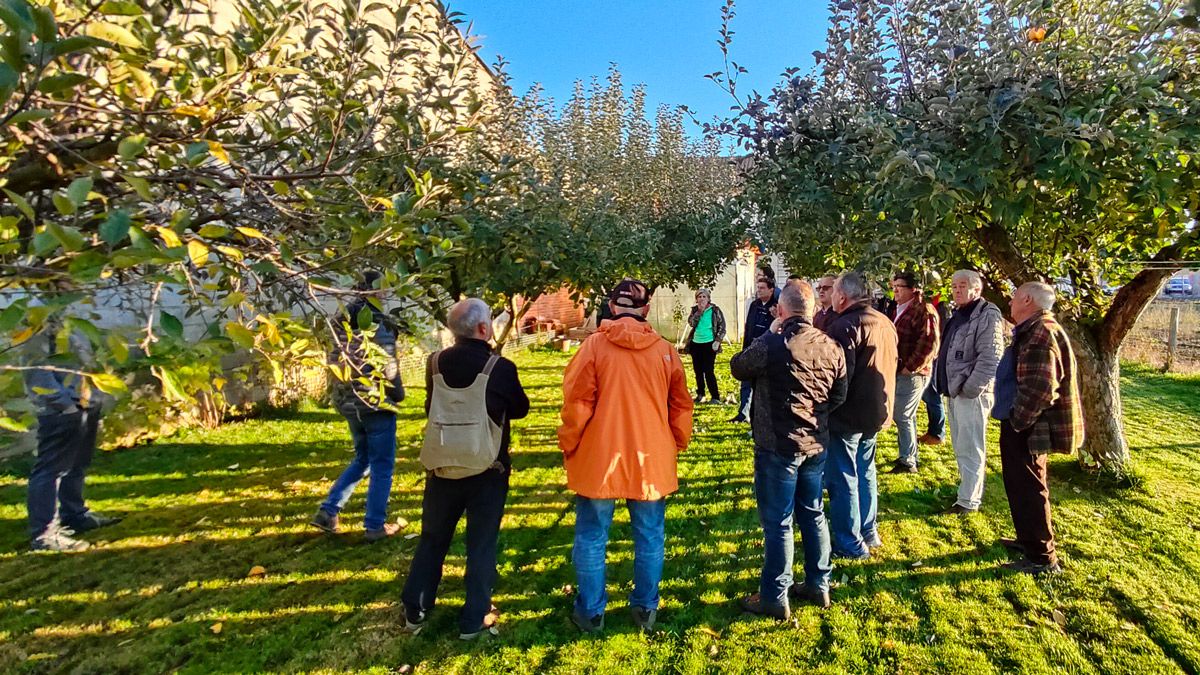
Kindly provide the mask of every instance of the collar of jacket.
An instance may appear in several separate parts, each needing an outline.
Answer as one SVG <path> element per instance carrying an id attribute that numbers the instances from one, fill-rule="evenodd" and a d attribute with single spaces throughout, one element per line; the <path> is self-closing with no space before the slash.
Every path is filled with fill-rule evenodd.
<path id="1" fill-rule="evenodd" d="M 780 333 L 786 338 L 790 337 L 796 333 L 805 325 L 811 325 L 811 321 L 803 317 L 797 316 L 792 316 L 782 322 L 780 329 Z"/>
<path id="2" fill-rule="evenodd" d="M 491 345 L 486 341 L 472 338 L 455 337 L 455 344 L 459 346 L 491 352 L 493 351 Z"/>
<path id="3" fill-rule="evenodd" d="M 1014 327 L 1013 332 L 1014 337 L 1020 336 L 1028 333 L 1034 325 L 1039 324 L 1046 318 L 1053 320 L 1053 315 L 1050 311 L 1042 310 L 1030 317 L 1021 323 Z"/>
<path id="4" fill-rule="evenodd" d="M 623 319 L 633 319 L 638 322 L 647 323 L 647 319 L 637 314 L 629 313 L 621 313 L 613 316 L 610 320 L 615 321 Z"/>
<path id="5" fill-rule="evenodd" d="M 838 312 L 839 316 L 845 316 L 852 313 L 864 311 L 871 306 L 871 299 L 864 299 L 850 305 L 840 312 Z"/>

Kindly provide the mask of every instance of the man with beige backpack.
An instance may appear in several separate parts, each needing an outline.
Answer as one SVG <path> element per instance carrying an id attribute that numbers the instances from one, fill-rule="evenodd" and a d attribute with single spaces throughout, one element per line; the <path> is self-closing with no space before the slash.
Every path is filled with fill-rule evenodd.
<path id="1" fill-rule="evenodd" d="M 422 506 L 421 535 L 401 597 L 404 610 L 405 633 L 419 633 L 434 605 L 442 575 L 443 564 L 460 518 L 466 514 L 466 601 L 459 618 L 460 639 L 468 640 L 495 633 L 498 610 L 491 604 L 492 588 L 496 578 L 497 540 L 508 490 L 511 461 L 509 454 L 510 420 L 526 417 L 531 406 L 520 382 L 515 364 L 495 354 L 487 341 L 492 338 L 491 311 L 484 301 L 470 297 L 455 304 L 448 313 L 447 324 L 455 336 L 455 345 L 430 355 L 426 371 L 426 411 L 428 418 L 420 460 L 427 471 Z"/>

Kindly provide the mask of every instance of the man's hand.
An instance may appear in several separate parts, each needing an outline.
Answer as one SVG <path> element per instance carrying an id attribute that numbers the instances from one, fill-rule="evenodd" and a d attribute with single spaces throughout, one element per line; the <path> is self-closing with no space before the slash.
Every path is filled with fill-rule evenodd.
<path id="1" fill-rule="evenodd" d="M 779 318 L 775 318 L 769 327 L 769 331 L 773 333 L 780 333 L 783 321 Z M 774 314 L 774 309 L 772 309 L 772 313 Z"/>

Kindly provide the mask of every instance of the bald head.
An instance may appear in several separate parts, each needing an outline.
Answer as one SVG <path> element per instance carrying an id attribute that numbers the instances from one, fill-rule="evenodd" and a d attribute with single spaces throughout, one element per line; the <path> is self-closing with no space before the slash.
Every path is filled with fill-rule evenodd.
<path id="1" fill-rule="evenodd" d="M 1013 322 L 1018 325 L 1030 318 L 1038 315 L 1046 311 L 1051 311 L 1056 301 L 1056 292 L 1050 285 L 1040 282 L 1027 282 L 1019 287 L 1013 294 L 1010 306 Z"/>
<path id="2" fill-rule="evenodd" d="M 447 324 L 453 334 L 458 338 L 488 340 L 492 335 L 491 312 L 490 307 L 483 301 L 477 298 L 467 298 L 456 303 L 451 307 L 447 315 Z"/>

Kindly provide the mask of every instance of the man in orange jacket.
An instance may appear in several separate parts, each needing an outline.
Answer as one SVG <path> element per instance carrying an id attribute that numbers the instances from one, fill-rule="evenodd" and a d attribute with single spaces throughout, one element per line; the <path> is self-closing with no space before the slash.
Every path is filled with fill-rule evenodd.
<path id="1" fill-rule="evenodd" d="M 676 455 L 686 448 L 691 437 L 693 404 L 681 362 L 675 350 L 647 322 L 649 294 L 644 283 L 628 279 L 619 283 L 610 296 L 609 306 L 614 316 L 585 341 L 564 372 L 564 402 L 558 436 L 570 488 L 577 493 L 573 555 L 578 589 L 571 619 L 584 633 L 602 630 L 607 597 L 605 589 L 606 549 L 616 499 L 625 499 L 630 515 L 635 549 L 634 588 L 629 600 L 634 621 L 641 630 L 651 630 L 656 618 L 664 555 L 665 497 L 677 490 Z"/>

